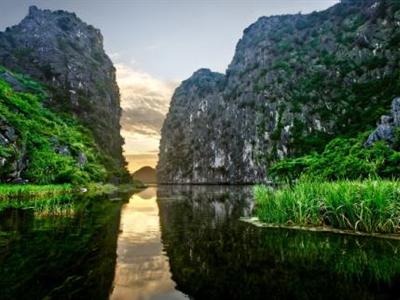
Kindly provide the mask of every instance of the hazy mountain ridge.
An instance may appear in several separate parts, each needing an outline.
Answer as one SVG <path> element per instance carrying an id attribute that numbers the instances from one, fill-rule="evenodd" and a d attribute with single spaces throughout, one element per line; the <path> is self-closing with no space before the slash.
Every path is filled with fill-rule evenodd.
<path id="1" fill-rule="evenodd" d="M 60 112 L 74 115 L 86 126 L 91 129 L 99 148 L 108 159 L 106 166 L 110 172 L 120 173 L 125 163 L 122 153 L 123 140 L 120 134 L 120 126 L 119 121 L 121 112 L 119 92 L 115 76 L 115 68 L 103 49 L 103 38 L 99 30 L 83 22 L 73 13 L 62 11 L 41 10 L 32 5 L 29 10 L 29 14 L 17 25 L 8 28 L 0 34 L 0 64 L 14 71 L 29 75 L 33 78 L 46 84 L 50 96 L 45 101 L 45 106 Z"/>
<path id="2" fill-rule="evenodd" d="M 156 175 L 156 170 L 148 166 L 145 166 L 133 172 L 132 176 L 134 180 L 138 180 L 144 183 L 155 183 L 157 182 Z"/>
<path id="3" fill-rule="evenodd" d="M 261 181 L 266 178 L 265 167 L 282 158 L 302 155 L 311 151 L 321 151 L 329 140 L 337 136 L 352 136 L 373 128 L 380 115 L 387 111 L 393 98 L 400 93 L 400 87 L 398 83 L 400 54 L 397 49 L 400 44 L 400 4 L 393 1 L 364 1 L 346 0 L 324 11 L 305 15 L 291 15 L 263 17 L 246 29 L 242 38 L 238 43 L 234 57 L 225 75 L 202 69 L 196 72 L 176 89 L 162 132 L 158 169 L 159 182 L 194 183 L 247 183 Z"/>

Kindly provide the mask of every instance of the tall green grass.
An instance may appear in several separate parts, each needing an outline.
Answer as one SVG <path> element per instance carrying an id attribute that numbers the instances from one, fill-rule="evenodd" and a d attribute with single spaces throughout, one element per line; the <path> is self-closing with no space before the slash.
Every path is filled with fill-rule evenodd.
<path id="1" fill-rule="evenodd" d="M 74 214 L 75 208 L 80 201 L 75 201 L 74 195 L 71 192 L 66 194 L 53 195 L 34 199 L 25 198 L 9 199 L 0 201 L 0 212 L 6 209 L 29 209 L 33 210 L 36 216 L 70 216 Z"/>
<path id="2" fill-rule="evenodd" d="M 254 194 L 257 204 L 256 214 L 260 220 L 267 223 L 308 226 L 329 226 L 340 229 L 346 229 L 370 233 L 374 232 L 385 233 L 400 233 L 400 181 L 380 180 L 350 181 L 343 181 L 329 182 L 313 180 L 300 180 L 295 186 L 286 186 L 276 190 L 262 185 L 254 187 Z"/>
<path id="3" fill-rule="evenodd" d="M 25 185 L 0 184 L 0 200 L 19 199 L 35 199 L 39 198 L 55 196 L 63 194 L 73 192 L 73 187 L 69 184 L 45 185 L 35 185 L 31 184 Z"/>

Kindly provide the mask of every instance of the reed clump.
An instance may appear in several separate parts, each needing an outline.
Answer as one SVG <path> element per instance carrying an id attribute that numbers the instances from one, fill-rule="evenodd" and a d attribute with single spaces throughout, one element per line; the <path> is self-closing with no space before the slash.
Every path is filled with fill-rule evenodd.
<path id="1" fill-rule="evenodd" d="M 72 192 L 73 190 L 72 185 L 68 184 L 40 185 L 26 184 L 27 185 L 9 184 L 0 184 L 0 200 L 19 199 L 35 199 L 39 198 L 55 196 L 63 194 Z"/>
<path id="2" fill-rule="evenodd" d="M 254 188 L 254 194 L 257 204 L 256 214 L 262 222 L 274 224 L 309 226 L 329 226 L 334 228 L 372 233 L 400 233 L 400 180 L 395 180 L 371 179 L 359 181 L 344 180 L 331 182 L 307 179 L 298 181 L 294 186 L 288 185 L 278 189 L 273 189 L 267 186 L 259 185 Z"/>

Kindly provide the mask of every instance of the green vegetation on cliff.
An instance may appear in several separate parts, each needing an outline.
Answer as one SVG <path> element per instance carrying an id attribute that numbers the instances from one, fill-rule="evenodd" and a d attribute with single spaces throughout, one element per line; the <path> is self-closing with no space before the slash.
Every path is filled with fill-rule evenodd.
<path id="1" fill-rule="evenodd" d="M 372 129 L 379 117 L 387 108 L 394 97 L 400 94 L 398 58 L 399 37 L 400 1 L 373 0 L 357 1 L 341 1 L 327 10 L 306 15 L 295 15 L 279 16 L 274 19 L 262 18 L 247 29 L 249 37 L 241 43 L 243 48 L 261 49 L 264 55 L 254 55 L 258 60 L 256 65 L 248 65 L 242 74 L 243 80 L 256 87 L 261 87 L 257 93 L 266 93 L 266 104 L 259 103 L 256 108 L 259 112 L 258 129 L 259 139 L 263 141 L 266 130 L 270 135 L 266 145 L 271 149 L 270 154 L 263 150 L 260 157 L 266 164 L 271 165 L 280 157 L 293 157 L 306 154 L 314 151 L 321 152 L 327 143 L 338 136 L 355 137 L 361 132 Z M 271 102 L 278 108 L 278 116 L 269 113 Z M 245 60 L 250 60 L 244 55 L 237 55 L 236 60 L 246 66 Z M 283 154 L 278 154 L 279 149 Z"/>
<path id="2" fill-rule="evenodd" d="M 14 74 L 2 68 L 0 68 L 0 89 L 0 161 L 2 165 L 0 172 L 0 181 L 7 182 L 16 178 L 22 178 L 38 184 L 61 183 L 71 183 L 78 184 L 93 181 L 106 181 L 108 174 L 105 165 L 106 160 L 97 147 L 91 132 L 79 124 L 75 119 L 68 115 L 58 114 L 43 106 L 42 101 L 47 98 L 44 87 L 24 76 Z"/>
<path id="3" fill-rule="evenodd" d="M 293 180 L 298 178 L 303 175 L 310 177 L 316 177 L 327 180 L 352 179 L 360 179 L 372 177 L 392 178 L 400 176 L 400 152 L 396 151 L 397 147 L 393 148 L 389 147 L 385 142 L 378 142 L 370 147 L 365 147 L 364 144 L 366 140 L 367 134 L 363 134 L 355 138 L 337 138 L 328 143 L 322 153 L 314 153 L 296 158 L 286 159 L 280 161 L 274 164 L 269 170 L 271 177 L 280 180 Z"/>

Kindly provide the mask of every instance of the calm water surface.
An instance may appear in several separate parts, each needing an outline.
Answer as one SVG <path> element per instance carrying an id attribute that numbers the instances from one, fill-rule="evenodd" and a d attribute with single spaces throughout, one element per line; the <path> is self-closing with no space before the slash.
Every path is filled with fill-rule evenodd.
<path id="1" fill-rule="evenodd" d="M 114 282 L 114 287 L 111 295 L 111 299 L 130 299 L 134 300 L 145 299 L 188 299 L 185 295 L 175 289 L 176 283 L 171 279 L 171 275 L 168 257 L 164 251 L 161 237 L 159 211 L 156 199 L 156 187 L 151 187 L 142 192 L 132 196 L 128 203 L 124 204 L 122 209 L 120 226 L 121 232 L 118 238 L 117 255 L 118 255 Z"/>
<path id="2" fill-rule="evenodd" d="M 398 241 L 342 236 L 332 234 L 258 228 L 237 220 L 242 216 L 250 216 L 253 206 L 250 187 L 208 186 L 163 186 L 149 188 L 134 195 L 119 195 L 75 199 L 66 197 L 43 203 L 32 202 L 28 209 L 0 209 L 0 299 L 226 299 L 400 299 L 400 245 Z"/>

